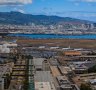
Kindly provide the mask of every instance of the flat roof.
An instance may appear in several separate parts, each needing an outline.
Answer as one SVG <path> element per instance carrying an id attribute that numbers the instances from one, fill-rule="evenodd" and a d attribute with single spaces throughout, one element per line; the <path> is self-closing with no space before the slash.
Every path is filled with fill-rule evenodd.
<path id="1" fill-rule="evenodd" d="M 92 76 L 96 76 L 96 73 L 90 73 L 88 74 L 79 74 L 80 77 L 85 77 Z"/>
<path id="2" fill-rule="evenodd" d="M 50 72 L 51 71 L 36 71 L 36 74 L 34 76 L 35 82 L 52 82 L 53 80 L 52 76 Z"/>
<path id="3" fill-rule="evenodd" d="M 33 62 L 35 66 L 38 65 L 42 65 L 42 63 L 44 60 L 44 58 L 35 58 L 34 57 Z"/>
<path id="4" fill-rule="evenodd" d="M 64 54 L 67 55 L 81 55 L 81 52 L 79 51 L 65 51 Z"/>
<path id="5" fill-rule="evenodd" d="M 35 90 L 56 90 L 53 84 L 51 82 L 51 84 L 48 82 L 35 82 Z"/>
<path id="6" fill-rule="evenodd" d="M 80 57 L 91 58 L 96 58 L 96 55 L 85 55 L 87 56 L 83 55 L 81 56 L 77 56 Z"/>
<path id="7" fill-rule="evenodd" d="M 53 76 L 56 77 L 61 75 L 57 67 L 58 66 L 50 66 L 51 71 Z"/>
<path id="8" fill-rule="evenodd" d="M 70 67 L 64 66 L 59 66 L 59 68 L 62 73 L 63 74 L 67 74 L 67 73 L 72 71 Z"/>

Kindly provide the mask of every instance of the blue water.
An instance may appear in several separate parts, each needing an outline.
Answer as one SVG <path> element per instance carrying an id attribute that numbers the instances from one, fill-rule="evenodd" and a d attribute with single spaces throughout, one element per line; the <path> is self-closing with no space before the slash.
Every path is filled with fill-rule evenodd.
<path id="1" fill-rule="evenodd" d="M 55 34 L 8 34 L 8 36 L 22 37 L 36 39 L 96 39 L 96 34 L 80 35 L 63 35 L 57 34 L 59 35 Z"/>

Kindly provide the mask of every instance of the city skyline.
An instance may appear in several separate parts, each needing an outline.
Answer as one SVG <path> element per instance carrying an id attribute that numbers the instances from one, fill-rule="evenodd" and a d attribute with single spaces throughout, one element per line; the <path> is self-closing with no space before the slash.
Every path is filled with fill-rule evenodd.
<path id="1" fill-rule="evenodd" d="M 65 17 L 70 17 L 82 19 L 86 20 L 95 21 L 96 21 L 96 9 L 95 11 L 96 5 L 96 0 L 13 0 L 15 1 L 11 0 L 4 0 L 2 1 L 0 0 L 0 12 L 7 12 L 14 11 L 18 11 L 22 13 L 41 15 L 55 15 Z"/>

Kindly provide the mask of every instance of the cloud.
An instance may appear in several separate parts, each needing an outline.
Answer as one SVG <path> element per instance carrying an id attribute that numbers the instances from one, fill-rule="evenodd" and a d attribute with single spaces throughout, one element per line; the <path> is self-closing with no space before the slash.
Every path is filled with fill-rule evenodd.
<path id="1" fill-rule="evenodd" d="M 28 4 L 32 3 L 32 0 L 0 0 L 0 5 L 19 5 Z"/>
<path id="2" fill-rule="evenodd" d="M 21 9 L 16 10 L 21 13 L 25 13 L 25 11 Z"/>
<path id="3" fill-rule="evenodd" d="M 23 9 L 15 7 L 14 9 L 13 7 L 13 10 L 21 13 L 25 13 L 25 11 Z"/>
<path id="4" fill-rule="evenodd" d="M 72 1 L 83 2 L 92 2 L 90 3 L 95 2 L 96 2 L 96 0 L 70 0 Z"/>
<path id="5" fill-rule="evenodd" d="M 82 0 L 80 1 L 89 2 L 96 2 L 96 0 Z"/>

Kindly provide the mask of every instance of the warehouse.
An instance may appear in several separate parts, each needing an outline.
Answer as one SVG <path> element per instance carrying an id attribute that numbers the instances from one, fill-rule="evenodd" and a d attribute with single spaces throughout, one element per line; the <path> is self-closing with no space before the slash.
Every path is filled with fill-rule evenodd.
<path id="1" fill-rule="evenodd" d="M 35 58 L 33 59 L 33 63 L 34 65 L 36 70 L 38 71 L 42 71 L 42 67 L 44 59 L 45 58 Z"/>
<path id="2" fill-rule="evenodd" d="M 66 76 L 58 76 L 57 79 L 60 86 L 60 90 L 72 90 L 72 87 Z"/>
<path id="3" fill-rule="evenodd" d="M 50 72 L 51 71 L 36 71 L 35 75 L 34 76 L 35 81 L 34 79 L 35 82 L 35 90 L 56 90 L 54 85 L 52 76 Z"/>

